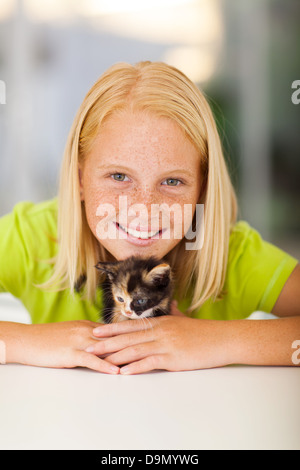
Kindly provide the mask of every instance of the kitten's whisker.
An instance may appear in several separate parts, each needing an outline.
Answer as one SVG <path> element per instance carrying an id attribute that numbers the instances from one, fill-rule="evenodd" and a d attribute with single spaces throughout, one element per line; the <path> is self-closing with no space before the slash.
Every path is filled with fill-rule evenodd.
<path id="1" fill-rule="evenodd" d="M 152 330 L 153 326 L 153 325 L 149 318 L 150 317 L 146 317 L 142 318 L 143 322 L 145 325 L 145 330 L 149 329 L 150 327 Z"/>
<path id="2" fill-rule="evenodd" d="M 143 318 L 144 328 L 146 331 L 148 328 L 148 324 L 150 323 L 148 317 L 144 317 L 146 318 Z"/>
<path id="3" fill-rule="evenodd" d="M 144 331 L 154 327 L 155 325 L 149 316 L 142 316 L 152 311 L 153 317 L 160 314 L 169 313 L 168 308 L 166 304 L 172 295 L 173 283 L 172 273 L 170 271 L 170 266 L 163 260 L 159 260 L 154 257 L 145 258 L 134 256 L 117 263 L 106 263 L 107 271 L 105 270 L 106 276 L 101 275 L 99 286 L 102 290 L 102 316 L 105 323 L 122 321 L 125 320 L 124 315 L 120 309 L 119 303 L 125 301 L 134 312 L 136 305 L 145 309 L 143 315 L 137 314 L 143 321 L 141 324 Z M 149 309 L 150 305 L 156 306 Z M 135 314 L 133 318 L 138 318 Z"/>

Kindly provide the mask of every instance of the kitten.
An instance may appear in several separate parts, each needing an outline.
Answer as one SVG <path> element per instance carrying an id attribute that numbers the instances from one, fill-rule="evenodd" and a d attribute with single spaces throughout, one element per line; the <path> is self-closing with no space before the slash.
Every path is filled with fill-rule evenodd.
<path id="1" fill-rule="evenodd" d="M 147 258 L 147 259 L 136 256 L 133 256 L 122 261 L 112 262 L 99 262 L 96 266 L 97 269 L 106 274 L 106 278 L 102 285 L 103 291 L 103 321 L 106 323 L 113 323 L 126 320 L 160 316 L 169 314 L 171 306 L 173 291 L 173 280 L 171 268 L 167 263 L 154 257 Z"/>

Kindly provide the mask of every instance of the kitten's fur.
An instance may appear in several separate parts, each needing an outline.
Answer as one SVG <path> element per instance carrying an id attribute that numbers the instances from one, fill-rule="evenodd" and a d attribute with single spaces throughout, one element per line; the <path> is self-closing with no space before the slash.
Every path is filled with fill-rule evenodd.
<path id="1" fill-rule="evenodd" d="M 165 261 L 156 259 L 155 257 L 145 258 L 135 256 L 122 261 L 112 262 L 99 262 L 96 266 L 97 269 L 106 274 L 106 280 L 102 283 L 103 295 L 103 321 L 106 323 L 112 323 L 132 319 L 151 317 L 155 317 L 169 314 L 172 300 L 173 290 L 173 279 L 170 266 Z"/>

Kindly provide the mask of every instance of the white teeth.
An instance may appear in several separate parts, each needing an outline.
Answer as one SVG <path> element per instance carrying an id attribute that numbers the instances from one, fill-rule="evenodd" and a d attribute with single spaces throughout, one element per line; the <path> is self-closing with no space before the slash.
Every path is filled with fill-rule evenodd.
<path id="1" fill-rule="evenodd" d="M 120 228 L 126 232 L 130 235 L 136 238 L 145 239 L 145 240 L 153 237 L 159 234 L 159 231 L 146 232 L 134 230 L 135 229 L 126 228 L 119 224 Z"/>

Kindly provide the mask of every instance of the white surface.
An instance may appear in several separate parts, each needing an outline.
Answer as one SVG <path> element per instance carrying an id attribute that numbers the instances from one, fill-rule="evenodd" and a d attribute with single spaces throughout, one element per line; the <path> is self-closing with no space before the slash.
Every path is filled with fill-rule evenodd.
<path id="1" fill-rule="evenodd" d="M 157 372 L 136 376 L 108 376 L 84 369 L 64 370 L 47 369 L 13 365 L 0 366 L 0 449 L 69 449 L 128 450 L 249 449 L 300 449 L 300 374 L 298 368 L 234 367 L 181 373 Z"/>
<path id="2" fill-rule="evenodd" d="M 6 293 L 0 293 L 0 321 L 7 321 L 30 324 L 31 322 L 30 315 L 21 302 L 10 294 Z"/>
<path id="3" fill-rule="evenodd" d="M 83 369 L 67 370 L 46 369 L 13 365 L 0 366 L 0 449 L 145 449 L 151 450 L 178 449 L 300 449 L 300 372 L 298 368 L 229 367 L 221 369 L 178 373 L 158 372 L 130 377 L 108 376 Z M 0 294 L 0 320 L 30 322 L 29 315 L 19 301 L 8 294 Z M 256 319 L 273 317 L 257 311 L 252 317 Z"/>

